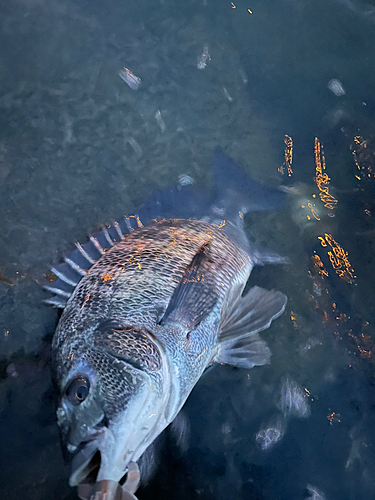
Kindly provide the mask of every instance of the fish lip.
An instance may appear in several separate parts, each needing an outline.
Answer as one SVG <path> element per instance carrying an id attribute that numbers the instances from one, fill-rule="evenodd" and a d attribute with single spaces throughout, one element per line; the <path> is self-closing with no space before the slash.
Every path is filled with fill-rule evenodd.
<path id="1" fill-rule="evenodd" d="M 69 479 L 69 483 L 71 487 L 77 486 L 87 479 L 88 475 L 97 467 L 92 464 L 92 462 L 99 449 L 98 443 L 94 440 L 81 444 L 77 449 L 73 456 L 71 463 L 71 469 Z"/>
<path id="2" fill-rule="evenodd" d="M 69 481 L 70 486 L 77 486 L 87 479 L 88 475 L 94 470 L 99 468 L 100 462 L 97 464 L 92 463 L 95 456 L 99 451 L 100 454 L 100 442 L 105 432 L 105 427 L 99 428 L 92 428 L 74 451 L 71 462 Z"/>

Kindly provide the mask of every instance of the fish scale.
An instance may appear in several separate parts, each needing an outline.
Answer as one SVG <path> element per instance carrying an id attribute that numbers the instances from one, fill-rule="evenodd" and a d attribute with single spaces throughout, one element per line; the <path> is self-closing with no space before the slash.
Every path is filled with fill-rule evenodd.
<path id="1" fill-rule="evenodd" d="M 118 324 L 154 328 L 161 310 L 166 308 L 170 297 L 195 253 L 203 243 L 210 241 L 210 253 L 213 259 L 211 274 L 205 276 L 205 282 L 217 290 L 219 296 L 224 296 L 234 275 L 240 271 L 239 280 L 250 272 L 252 265 L 245 252 L 234 245 L 221 228 L 203 221 L 185 220 L 164 220 L 135 230 L 106 252 L 101 258 L 80 281 L 64 309 L 60 324 L 54 339 L 54 347 L 57 351 L 68 336 L 73 343 L 75 336 L 80 336 L 81 328 L 88 324 L 95 324 L 110 318 L 115 318 Z M 68 346 L 60 351 L 62 358 L 68 358 L 70 351 Z"/>

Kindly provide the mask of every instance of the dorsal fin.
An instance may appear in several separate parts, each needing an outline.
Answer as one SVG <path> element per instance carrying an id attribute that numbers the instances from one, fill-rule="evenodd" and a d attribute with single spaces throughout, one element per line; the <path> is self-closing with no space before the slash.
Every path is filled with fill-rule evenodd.
<path id="1" fill-rule="evenodd" d="M 209 270 L 210 262 L 208 254 L 210 242 L 205 242 L 199 249 L 186 269 L 180 282 L 174 291 L 164 315 L 159 324 L 163 326 L 169 323 L 180 323 L 186 326 L 188 332 L 198 327 L 201 322 L 208 316 L 214 307 L 218 299 L 218 292 L 205 282 L 205 273 Z"/>
<path id="2" fill-rule="evenodd" d="M 89 236 L 89 241 L 84 244 L 76 243 L 76 248 L 64 257 L 65 262 L 51 268 L 51 270 L 58 278 L 50 284 L 43 287 L 55 295 L 44 302 L 60 308 L 64 308 L 69 298 L 73 292 L 76 286 L 103 254 L 117 243 L 127 234 L 137 228 L 143 226 L 138 216 L 132 216 L 130 217 L 124 217 L 120 222 L 116 222 L 111 226 L 106 227 L 101 231 Z"/>

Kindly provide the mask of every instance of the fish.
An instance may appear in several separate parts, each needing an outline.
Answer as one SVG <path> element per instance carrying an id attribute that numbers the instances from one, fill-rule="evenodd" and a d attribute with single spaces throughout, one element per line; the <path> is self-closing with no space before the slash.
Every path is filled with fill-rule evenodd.
<path id="1" fill-rule="evenodd" d="M 64 450 L 70 458 L 71 468 L 69 485 L 78 487 L 80 498 L 101 500 L 134 499 L 138 483 L 128 478 L 138 472 L 143 482 L 143 466 L 158 437 L 176 418 L 189 395 L 205 371 L 214 364 L 224 364 L 247 369 L 269 363 L 271 351 L 259 334 L 284 312 L 287 299 L 283 292 L 254 287 L 243 293 L 254 265 L 286 262 L 283 257 L 255 246 L 246 236 L 243 225 L 244 214 L 251 210 L 279 209 L 285 202 L 285 193 L 265 187 L 253 180 L 219 148 L 214 155 L 214 180 L 212 189 L 199 190 L 190 178 L 156 194 L 141 206 L 134 217 L 127 217 L 91 236 L 89 241 L 65 257 L 64 263 L 52 268 L 57 280 L 45 287 L 55 295 L 45 301 L 63 310 L 52 341 L 52 371 L 57 391 L 57 419 Z"/>

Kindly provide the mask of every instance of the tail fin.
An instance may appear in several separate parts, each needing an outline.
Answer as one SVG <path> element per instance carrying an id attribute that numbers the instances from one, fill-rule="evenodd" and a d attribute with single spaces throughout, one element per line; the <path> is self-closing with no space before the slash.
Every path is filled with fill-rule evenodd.
<path id="1" fill-rule="evenodd" d="M 171 188 L 159 191 L 140 207 L 137 213 L 143 224 L 148 224 L 153 218 L 204 218 L 215 222 L 220 219 L 226 219 L 237 223 L 239 212 L 243 214 L 253 211 L 260 211 L 280 208 L 285 204 L 287 197 L 285 193 L 273 188 L 268 188 L 253 180 L 226 155 L 219 147 L 214 153 L 214 181 L 211 189 L 198 190 L 193 184 L 193 179 L 188 176 L 180 176 L 178 184 Z"/>
<path id="2" fill-rule="evenodd" d="M 203 192 L 194 186 L 194 180 L 190 177 L 185 175 L 180 177 L 178 182 L 175 186 L 157 192 L 143 204 L 136 212 L 143 224 L 147 226 L 153 219 L 162 218 L 200 218 L 207 213 L 212 202 L 210 195 L 207 191 Z"/>
<path id="3" fill-rule="evenodd" d="M 277 189 L 269 188 L 255 181 L 241 169 L 237 166 L 233 160 L 224 153 L 221 149 L 217 148 L 214 153 L 215 181 L 215 191 L 216 197 L 215 204 L 216 210 L 220 209 L 225 214 L 226 218 L 237 218 L 240 211 L 243 214 L 254 211 L 261 211 L 281 208 L 285 203 L 287 198 L 285 194 Z"/>

